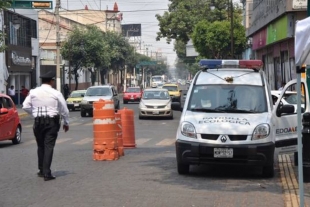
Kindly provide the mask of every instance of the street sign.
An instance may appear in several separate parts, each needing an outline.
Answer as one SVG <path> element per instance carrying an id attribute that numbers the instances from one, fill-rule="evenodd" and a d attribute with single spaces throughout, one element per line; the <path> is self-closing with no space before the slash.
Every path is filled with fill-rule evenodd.
<path id="1" fill-rule="evenodd" d="M 142 66 L 153 66 L 158 64 L 158 62 L 156 61 L 141 61 L 143 62 L 139 62 L 136 66 L 138 68 L 140 68 Z"/>
<path id="2" fill-rule="evenodd" d="M 53 1 L 33 0 L 35 1 L 23 0 L 14 0 L 11 6 L 11 8 L 18 9 L 52 9 L 53 7 Z"/>

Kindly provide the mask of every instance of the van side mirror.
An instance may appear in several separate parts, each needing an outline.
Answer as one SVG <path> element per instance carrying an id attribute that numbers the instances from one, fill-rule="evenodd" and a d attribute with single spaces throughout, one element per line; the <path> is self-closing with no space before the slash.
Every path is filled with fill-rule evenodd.
<path id="1" fill-rule="evenodd" d="M 292 105 L 284 105 L 282 106 L 276 110 L 276 115 L 279 117 L 281 117 L 282 114 L 293 114 L 295 111 L 295 107 Z"/>

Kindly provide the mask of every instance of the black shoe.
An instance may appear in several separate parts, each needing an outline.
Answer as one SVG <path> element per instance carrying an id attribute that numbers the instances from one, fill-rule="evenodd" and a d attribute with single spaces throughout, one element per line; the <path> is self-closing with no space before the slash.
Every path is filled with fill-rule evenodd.
<path id="1" fill-rule="evenodd" d="M 51 174 L 47 175 L 44 175 L 44 181 L 47 181 L 56 179 L 56 177 Z"/>
<path id="2" fill-rule="evenodd" d="M 44 175 L 42 171 L 38 171 L 40 172 L 37 172 L 37 176 L 40 177 L 44 177 Z"/>

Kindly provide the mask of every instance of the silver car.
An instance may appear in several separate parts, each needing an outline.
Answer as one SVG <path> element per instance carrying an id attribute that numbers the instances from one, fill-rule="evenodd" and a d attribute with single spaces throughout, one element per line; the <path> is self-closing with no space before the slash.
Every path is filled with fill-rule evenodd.
<path id="1" fill-rule="evenodd" d="M 167 89 L 154 88 L 150 88 L 144 90 L 139 106 L 139 119 L 141 119 L 145 117 L 167 117 L 171 119 L 173 119 L 173 112 L 171 108 L 171 99 L 170 97 Z"/>
<path id="2" fill-rule="evenodd" d="M 93 102 L 98 101 L 100 100 L 98 99 L 109 100 L 113 100 L 115 109 L 119 109 L 120 107 L 120 101 L 116 90 L 113 86 L 107 85 L 104 85 L 100 86 L 93 86 L 88 88 L 82 100 L 80 105 L 81 111 L 81 117 L 85 117 L 87 112 L 91 117 L 93 114 Z"/>

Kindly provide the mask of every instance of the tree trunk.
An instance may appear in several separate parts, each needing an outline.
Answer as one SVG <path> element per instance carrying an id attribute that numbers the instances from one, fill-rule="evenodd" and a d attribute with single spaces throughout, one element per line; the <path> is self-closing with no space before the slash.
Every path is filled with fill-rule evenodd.
<path id="1" fill-rule="evenodd" d="M 105 85 L 105 79 L 106 69 L 100 69 L 100 74 L 101 84 L 104 85 Z"/>
<path id="2" fill-rule="evenodd" d="M 78 90 L 78 79 L 79 77 L 78 70 L 76 67 L 74 71 L 75 85 L 75 90 Z"/>

